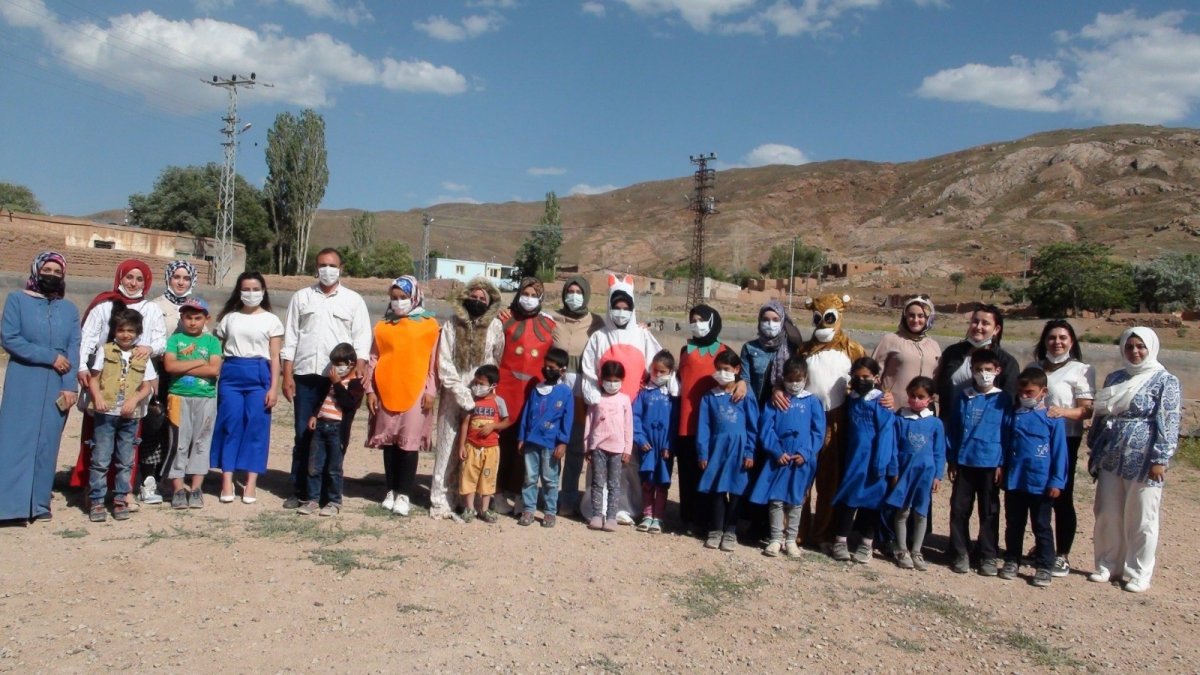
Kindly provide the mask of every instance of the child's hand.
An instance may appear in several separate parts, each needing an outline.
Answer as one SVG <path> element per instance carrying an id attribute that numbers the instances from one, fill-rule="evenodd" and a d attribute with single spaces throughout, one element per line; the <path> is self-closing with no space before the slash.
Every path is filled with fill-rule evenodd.
<path id="1" fill-rule="evenodd" d="M 898 482 L 898 476 L 891 476 L 889 477 L 888 478 L 889 486 L 893 488 L 895 487 Z"/>
<path id="2" fill-rule="evenodd" d="M 652 448 L 651 444 L 648 442 L 642 445 L 640 449 L 644 452 L 649 452 Z"/>
<path id="3" fill-rule="evenodd" d="M 133 400 L 126 400 L 121 407 L 120 412 L 121 416 L 127 418 L 133 417 L 138 407 L 138 403 Z"/>
<path id="4" fill-rule="evenodd" d="M 948 480 L 952 482 L 956 481 L 957 471 L 957 464 L 948 464 L 946 473 Z"/>
<path id="5" fill-rule="evenodd" d="M 792 457 L 785 452 L 778 460 L 779 465 L 786 465 L 792 461 Z"/>
<path id="6" fill-rule="evenodd" d="M 792 457 L 793 463 L 797 466 L 802 466 L 806 461 L 805 456 L 798 454 Z"/>
<path id="7" fill-rule="evenodd" d="M 491 422 L 487 422 L 482 424 L 477 427 L 477 433 L 482 436 L 490 434 L 494 429 L 497 423 Z"/>
<path id="8" fill-rule="evenodd" d="M 554 451 L 552 454 L 552 458 L 556 460 L 561 460 L 565 455 L 566 449 L 566 445 L 561 443 L 556 446 Z"/>
<path id="9" fill-rule="evenodd" d="M 458 453 L 460 461 L 467 461 L 467 451 L 465 445 L 459 448 Z"/>
<path id="10" fill-rule="evenodd" d="M 623 465 L 631 463 L 630 462 L 632 457 L 631 453 L 626 453 L 622 455 L 622 463 Z"/>
<path id="11" fill-rule="evenodd" d="M 708 465 L 708 461 L 706 460 L 698 460 L 698 465 L 701 471 L 707 470 L 706 469 Z"/>
<path id="12" fill-rule="evenodd" d="M 665 449 L 661 451 L 661 455 L 662 459 L 667 460 L 671 459 L 671 454 L 669 450 Z"/>
<path id="13" fill-rule="evenodd" d="M 524 443 L 523 441 L 519 441 L 518 446 L 518 452 L 523 452 Z"/>
<path id="14" fill-rule="evenodd" d="M 934 479 L 932 489 L 932 493 L 936 494 L 939 492 L 941 481 L 940 479 Z"/>
<path id="15" fill-rule="evenodd" d="M 1000 485 L 1002 480 L 1003 470 L 1000 466 L 995 469 L 994 480 L 994 485 Z"/>
<path id="16" fill-rule="evenodd" d="M 743 460 L 743 469 L 749 470 L 753 468 L 754 462 L 753 458 L 747 458 Z"/>
<path id="17" fill-rule="evenodd" d="M 108 411 L 108 406 L 103 397 L 95 396 L 93 393 L 92 399 L 94 411 L 100 413 L 104 413 Z"/>
<path id="18" fill-rule="evenodd" d="M 314 416 L 309 419 L 307 426 L 308 430 L 315 430 L 316 426 L 317 418 Z"/>
<path id="19" fill-rule="evenodd" d="M 1054 488 L 1052 487 L 1047 489 L 1046 495 L 1052 499 L 1057 499 L 1060 495 L 1062 491 L 1058 488 Z"/>

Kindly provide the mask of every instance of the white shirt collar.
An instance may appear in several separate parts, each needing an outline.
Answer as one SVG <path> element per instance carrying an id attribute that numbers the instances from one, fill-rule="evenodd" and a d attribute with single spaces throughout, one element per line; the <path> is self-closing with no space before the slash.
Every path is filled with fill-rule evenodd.
<path id="1" fill-rule="evenodd" d="M 907 407 L 901 409 L 900 416 L 912 420 L 917 420 L 933 416 L 933 412 L 928 408 L 923 409 L 919 414 Z"/>
<path id="2" fill-rule="evenodd" d="M 1001 390 L 997 387 L 993 386 L 988 392 L 981 392 L 976 389 L 974 385 L 964 390 L 969 398 L 973 398 L 976 396 L 989 396 L 997 393 Z"/>
<path id="3" fill-rule="evenodd" d="M 849 396 L 852 398 L 862 398 L 867 401 L 871 401 L 875 400 L 879 398 L 883 395 L 882 391 L 878 389 L 874 389 L 865 396 L 861 396 L 856 392 L 850 392 Z"/>

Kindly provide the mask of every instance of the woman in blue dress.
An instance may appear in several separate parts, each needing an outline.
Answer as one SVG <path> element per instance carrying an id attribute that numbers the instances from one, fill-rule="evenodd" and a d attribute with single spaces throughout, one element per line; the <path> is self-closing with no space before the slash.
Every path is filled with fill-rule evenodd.
<path id="1" fill-rule="evenodd" d="M 0 409 L 0 473 L 0 520 L 48 520 L 52 518 L 50 499 L 61 436 L 69 409 L 76 400 L 75 375 L 80 344 L 80 322 L 77 308 L 65 299 L 65 260 L 61 254 L 47 250 L 35 258 L 24 290 L 10 293 L 5 302 L 0 340 L 9 357 Z"/>

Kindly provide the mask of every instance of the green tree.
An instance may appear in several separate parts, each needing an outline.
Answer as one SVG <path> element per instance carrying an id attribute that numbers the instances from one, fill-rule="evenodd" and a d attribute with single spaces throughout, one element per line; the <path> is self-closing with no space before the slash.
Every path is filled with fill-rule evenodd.
<path id="1" fill-rule="evenodd" d="M 370 277 L 393 278 L 416 272 L 410 249 L 403 242 L 387 241 L 376 245 L 359 257 L 350 245 L 339 248 L 347 275 L 353 277 Z"/>
<path id="2" fill-rule="evenodd" d="M 375 215 L 370 212 L 362 212 L 351 219 L 351 243 L 350 252 L 352 256 L 364 261 L 367 254 L 376 245 L 377 231 Z"/>
<path id="3" fill-rule="evenodd" d="M 1076 314 L 1082 310 L 1100 312 L 1108 310 L 1129 308 L 1136 304 L 1138 294 L 1134 283 L 1132 269 L 1128 264 L 1111 258 L 1109 248 L 1099 244 L 1084 242 L 1062 242 L 1041 247 L 1032 262 L 1033 274 L 1028 285 L 1028 297 L 1041 316 L 1061 316 L 1069 310 Z"/>
<path id="4" fill-rule="evenodd" d="M 758 268 L 760 272 L 772 278 L 781 279 L 787 278 L 792 271 L 793 251 L 791 244 L 776 245 L 770 250 L 768 261 Z M 825 255 L 820 249 L 797 242 L 795 247 L 794 270 L 796 276 L 805 277 L 818 272 L 826 263 Z"/>
<path id="5" fill-rule="evenodd" d="M 979 289 L 990 293 L 990 298 L 994 298 L 995 293 L 1005 288 L 1005 280 L 1000 274 L 992 274 L 985 277 L 979 285 Z"/>
<path id="6" fill-rule="evenodd" d="M 965 281 L 965 274 L 962 272 L 954 272 L 949 275 L 949 279 L 954 287 L 954 293 L 957 297 L 961 284 Z"/>
<path id="7" fill-rule="evenodd" d="M 185 232 L 196 236 L 215 237 L 222 167 L 213 162 L 203 166 L 169 166 L 159 174 L 150 193 L 131 195 L 128 200 L 131 225 L 174 232 Z M 250 270 L 271 269 L 271 246 L 274 238 L 269 225 L 263 193 L 240 176 L 236 176 L 233 228 L 233 239 L 246 248 L 246 268 Z"/>
<path id="8" fill-rule="evenodd" d="M 535 276 L 545 281 L 553 280 L 559 257 L 559 252 L 563 239 L 560 209 L 555 192 L 547 192 L 545 202 L 544 212 L 539 220 L 538 227 L 529 234 L 518 250 L 514 264 L 520 276 Z"/>
<path id="9" fill-rule="evenodd" d="M 307 108 L 299 116 L 280 112 L 268 134 L 266 157 L 268 173 L 264 189 L 269 201 L 271 220 L 276 233 L 276 260 L 279 273 L 286 273 L 290 266 L 295 274 L 302 274 L 307 265 L 310 236 L 317 209 L 324 195 L 329 179 L 325 141 L 325 124 L 322 116 Z"/>
<path id="10" fill-rule="evenodd" d="M 43 207 L 32 191 L 27 186 L 5 182 L 0 182 L 0 208 L 34 214 L 43 214 Z"/>
<path id="11" fill-rule="evenodd" d="M 1195 310 L 1200 307 L 1200 255 L 1169 253 L 1143 265 L 1135 266 L 1133 273 L 1140 300 L 1151 311 Z"/>

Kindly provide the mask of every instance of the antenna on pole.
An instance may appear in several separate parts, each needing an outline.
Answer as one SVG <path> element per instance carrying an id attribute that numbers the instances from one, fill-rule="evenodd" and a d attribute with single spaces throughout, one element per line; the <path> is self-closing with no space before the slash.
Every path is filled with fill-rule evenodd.
<path id="1" fill-rule="evenodd" d="M 715 154 L 689 156 L 690 161 L 698 167 L 694 174 L 695 186 L 689 201 L 689 210 L 695 212 L 691 277 L 688 284 L 687 305 L 689 309 L 701 303 L 704 298 L 705 272 L 704 253 L 704 225 L 706 217 L 718 213 L 715 207 L 716 199 L 711 195 L 715 182 L 715 169 L 708 169 L 708 162 L 717 160 Z"/>
<path id="2" fill-rule="evenodd" d="M 423 213 L 423 228 L 421 248 L 420 282 L 428 282 L 429 276 L 430 231 L 434 218 L 427 213 Z"/>
<path id="3" fill-rule="evenodd" d="M 215 264 L 214 284 L 219 287 L 223 285 L 232 265 L 233 251 L 233 225 L 235 200 L 234 196 L 236 181 L 236 155 L 239 136 L 251 128 L 250 122 L 238 129 L 237 104 L 237 92 L 240 87 L 251 88 L 256 84 L 256 73 L 252 72 L 248 78 L 234 74 L 227 78 L 214 75 L 210 81 L 204 81 L 211 86 L 223 88 L 228 92 L 227 114 L 221 119 L 226 123 L 220 132 L 224 137 L 222 141 L 224 160 L 221 177 L 215 237 L 218 249 L 214 260 Z"/>

